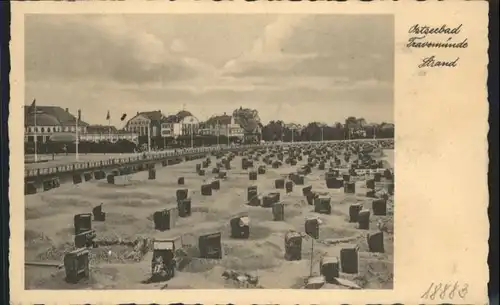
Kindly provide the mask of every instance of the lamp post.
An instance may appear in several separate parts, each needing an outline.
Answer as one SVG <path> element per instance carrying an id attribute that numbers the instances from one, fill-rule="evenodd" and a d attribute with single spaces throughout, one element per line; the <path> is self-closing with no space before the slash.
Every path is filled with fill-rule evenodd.
<path id="1" fill-rule="evenodd" d="M 191 148 L 194 148 L 194 135 L 193 124 L 190 124 L 190 134 L 191 144 Z"/>
<path id="2" fill-rule="evenodd" d="M 217 120 L 217 147 L 221 146 L 220 145 L 220 122 L 221 121 Z"/>

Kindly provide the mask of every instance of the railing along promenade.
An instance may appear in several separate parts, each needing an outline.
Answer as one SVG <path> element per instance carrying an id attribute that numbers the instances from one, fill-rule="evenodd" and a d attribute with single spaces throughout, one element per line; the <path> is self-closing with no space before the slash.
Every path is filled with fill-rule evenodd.
<path id="1" fill-rule="evenodd" d="M 130 164 L 155 162 L 159 162 L 165 160 L 179 158 L 196 155 L 207 154 L 217 152 L 231 152 L 280 146 L 284 147 L 291 146 L 298 146 L 319 145 L 331 143 L 360 142 L 378 142 L 391 141 L 394 139 L 356 139 L 354 140 L 340 140 L 322 141 L 300 142 L 270 142 L 252 145 L 241 145 L 189 148 L 179 149 L 175 151 L 159 151 L 140 153 L 131 157 L 122 157 L 92 161 L 74 162 L 69 164 L 59 165 L 50 165 L 46 167 L 34 169 L 25 169 L 25 179 L 34 179 L 45 176 L 50 176 L 69 173 L 77 171 L 90 171 L 113 167 L 118 167 Z"/>

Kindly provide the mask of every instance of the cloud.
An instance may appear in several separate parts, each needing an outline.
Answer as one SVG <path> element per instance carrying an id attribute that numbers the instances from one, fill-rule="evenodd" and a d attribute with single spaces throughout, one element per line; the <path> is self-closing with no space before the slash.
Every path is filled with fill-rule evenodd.
<path id="1" fill-rule="evenodd" d="M 284 70 L 289 69 L 303 58 L 308 58 L 309 54 L 302 54 L 298 55 L 284 54 L 282 48 L 283 43 L 293 35 L 294 28 L 300 24 L 305 17 L 301 15 L 284 15 L 278 17 L 275 21 L 266 26 L 261 36 L 255 40 L 251 48 L 240 56 L 227 62 L 223 67 L 223 74 L 232 75 L 240 75 L 244 74 L 249 76 L 256 75 L 260 75 L 265 73 L 274 74 L 278 74 Z"/>
<path id="2" fill-rule="evenodd" d="M 166 114 L 178 112 L 186 103 L 187 109 L 202 119 L 215 113 L 230 112 L 238 106 L 256 108 L 264 121 L 275 119 L 305 123 L 311 120 L 329 122 L 342 121 L 346 115 L 363 116 L 369 121 L 393 121 L 393 22 L 391 16 L 335 16 L 267 15 L 263 17 L 246 16 L 189 18 L 177 16 L 175 20 L 149 16 L 137 17 L 114 15 L 56 16 L 37 16 L 26 18 L 26 99 L 36 98 L 43 103 L 74 109 L 81 108 L 87 122 L 104 123 L 106 110 L 123 111 L 133 115 L 136 111 L 161 110 Z M 259 21 L 258 25 L 251 23 L 254 19 Z"/>
<path id="3" fill-rule="evenodd" d="M 154 34 L 129 26 L 124 18 L 119 16 L 73 16 L 69 17 L 63 16 L 57 18 L 59 22 L 55 22 L 50 16 L 38 16 L 28 18 L 26 22 L 26 72 L 28 80 L 37 80 L 50 78 L 79 80 L 91 78 L 99 81 L 105 80 L 126 83 L 171 82 L 189 79 L 202 74 L 213 74 L 213 67 L 196 59 L 183 56 L 170 51 L 172 46 L 168 46 Z M 179 50 L 182 42 L 177 42 L 174 47 Z M 50 40 L 42 33 L 51 33 Z"/>
<path id="4" fill-rule="evenodd" d="M 279 17 L 274 23 L 270 24 L 248 52 L 226 63 L 224 74 L 242 77 L 268 76 L 279 75 L 337 77 L 348 77 L 354 81 L 373 78 L 391 82 L 393 78 L 393 17 L 388 15 L 373 16 L 317 15 L 315 16 L 291 16 Z"/>
<path id="5" fill-rule="evenodd" d="M 182 40 L 178 39 L 175 39 L 170 46 L 170 50 L 175 53 L 180 53 L 184 52 L 187 48 L 185 44 Z"/>

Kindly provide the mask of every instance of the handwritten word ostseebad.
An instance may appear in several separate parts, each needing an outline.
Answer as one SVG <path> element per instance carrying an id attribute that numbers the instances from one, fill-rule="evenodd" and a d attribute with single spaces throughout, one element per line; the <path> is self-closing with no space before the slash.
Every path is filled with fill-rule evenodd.
<path id="1" fill-rule="evenodd" d="M 409 28 L 408 33 L 413 35 L 408 40 L 406 47 L 410 48 L 425 49 L 464 49 L 468 47 L 468 39 L 459 40 L 455 38 L 461 31 L 463 24 L 453 27 L 449 27 L 448 25 L 444 24 L 440 26 L 432 26 L 415 24 Z M 456 67 L 460 59 L 460 57 L 445 60 L 437 59 L 436 55 L 432 55 L 422 59 L 422 62 L 417 66 L 420 68 L 449 67 Z"/>

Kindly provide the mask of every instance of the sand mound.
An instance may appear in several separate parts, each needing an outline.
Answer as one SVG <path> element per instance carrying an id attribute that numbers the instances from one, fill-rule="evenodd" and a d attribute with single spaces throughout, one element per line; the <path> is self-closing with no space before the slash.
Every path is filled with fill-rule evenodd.
<path id="1" fill-rule="evenodd" d="M 258 221 L 272 221 L 273 219 L 273 213 L 271 208 L 255 207 L 250 207 L 249 205 L 248 214 L 251 220 L 254 219 Z M 291 203 L 289 204 L 285 204 L 284 208 L 285 220 L 288 219 L 296 217 L 301 215 L 301 211 L 295 207 L 293 203 L 292 205 Z"/>
<path id="2" fill-rule="evenodd" d="M 352 279 L 360 286 L 365 289 L 393 289 L 393 264 L 386 261 L 378 260 L 371 260 L 367 261 L 361 260 L 360 265 L 360 273 Z"/>
<path id="3" fill-rule="evenodd" d="M 195 212 L 200 213 L 209 213 L 210 211 L 211 210 L 207 207 L 192 207 L 192 212 L 195 213 Z"/>
<path id="4" fill-rule="evenodd" d="M 102 262 L 113 263 L 122 263 L 137 262 L 141 261 L 144 257 L 152 248 L 152 240 L 147 238 L 141 237 L 132 242 L 103 240 L 96 243 L 100 246 L 93 250 L 91 260 L 92 262 L 97 264 Z"/>
<path id="5" fill-rule="evenodd" d="M 29 242 L 46 241 L 50 240 L 48 237 L 43 234 L 43 232 L 36 231 L 30 230 L 25 230 L 24 240 L 28 243 Z"/>
<path id="6" fill-rule="evenodd" d="M 46 197 L 42 197 L 43 201 L 47 202 L 49 207 L 54 208 L 60 209 L 63 208 L 67 209 L 71 209 L 75 207 L 91 207 L 92 205 L 93 204 L 82 197 L 78 196 L 75 196 L 71 197 L 67 195 L 57 195 L 53 194 L 50 198 Z"/>
<path id="7" fill-rule="evenodd" d="M 202 214 L 203 220 L 206 221 L 210 222 L 215 221 L 219 222 L 222 220 L 227 220 L 229 211 L 217 210 L 206 207 L 198 206 L 196 207 L 192 207 L 192 213 L 198 213 Z"/>
<path id="8" fill-rule="evenodd" d="M 53 214 L 50 208 L 44 207 L 30 208 L 32 207 L 26 207 L 25 212 L 25 218 L 26 220 L 30 220 L 39 219 L 48 216 L 53 215 Z"/>
<path id="9" fill-rule="evenodd" d="M 142 207 L 142 208 L 158 206 L 162 205 L 162 204 L 159 200 L 155 199 L 141 199 L 126 197 L 122 197 L 118 198 L 112 202 L 113 206 L 134 207 Z"/>
<path id="10" fill-rule="evenodd" d="M 106 216 L 106 220 L 105 224 L 108 226 L 119 225 L 125 225 L 129 226 L 134 224 L 135 223 L 140 222 L 145 220 L 141 219 L 140 219 L 134 215 L 121 213 L 107 213 Z"/>
<path id="11" fill-rule="evenodd" d="M 137 262 L 141 260 L 152 247 L 152 243 L 149 239 L 140 237 L 133 241 L 109 240 L 101 240 L 97 241 L 98 247 L 90 250 L 90 258 L 91 264 L 98 264 L 103 262 L 110 263 L 120 263 Z M 65 253 L 75 250 L 74 244 L 69 242 L 56 245 L 52 244 L 46 249 L 40 251 L 35 258 L 39 261 L 63 261 Z"/>
<path id="12" fill-rule="evenodd" d="M 25 260 L 38 260 L 40 256 L 43 258 L 45 253 L 51 249 L 55 247 L 55 243 L 48 237 L 41 233 L 30 230 L 25 230 Z"/>
<path id="13" fill-rule="evenodd" d="M 180 268 L 178 269 L 183 272 L 194 273 L 201 273 L 206 272 L 212 269 L 221 262 L 217 260 L 205 259 L 203 259 L 194 257 L 190 259 L 190 261 Z"/>
<path id="14" fill-rule="evenodd" d="M 250 229 L 250 233 L 249 240 L 255 240 L 264 239 L 271 235 L 272 232 L 270 228 L 258 225 L 251 225 Z"/>
<path id="15" fill-rule="evenodd" d="M 220 266 L 226 269 L 230 269 L 240 271 L 253 271 L 261 269 L 268 269 L 278 266 L 283 255 L 280 247 L 268 242 L 259 245 L 231 244 L 223 244 L 223 256 L 221 260 L 207 259 L 199 258 L 199 250 L 193 246 L 188 246 L 183 249 L 185 257 L 179 261 L 178 267 L 181 272 L 196 273 L 203 273 L 212 270 L 215 266 Z"/>
<path id="16" fill-rule="evenodd" d="M 360 234 L 357 230 L 346 228 L 340 228 L 323 227 L 320 231 L 320 238 L 321 240 L 346 238 L 346 239 L 358 236 Z"/>
<path id="17" fill-rule="evenodd" d="M 250 245 L 234 245 L 226 244 L 224 247 L 224 256 L 220 265 L 227 269 L 231 269 L 239 271 L 252 271 L 256 270 L 269 269 L 280 265 L 283 254 L 282 252 L 273 247 L 257 247 Z"/>
<path id="18" fill-rule="evenodd" d="M 75 232 L 73 227 L 67 227 L 59 230 L 58 229 L 55 235 L 56 237 L 65 240 L 73 240 L 74 236 L 73 238 Z"/>
<path id="19" fill-rule="evenodd" d="M 56 244 L 58 245 L 52 244 L 48 249 L 40 251 L 36 256 L 37 261 L 61 261 L 62 263 L 65 253 L 75 250 L 73 243 L 66 242 L 68 243 Z"/>
<path id="20" fill-rule="evenodd" d="M 386 233 L 393 234 L 394 232 L 394 224 L 393 217 L 389 216 L 390 217 L 385 216 L 387 217 L 378 217 L 373 220 L 376 221 L 381 231 L 385 232 Z"/>
<path id="21" fill-rule="evenodd" d="M 96 194 L 96 197 L 99 198 L 104 199 L 115 200 L 120 197 L 137 199 L 140 200 L 157 200 L 162 199 L 165 197 L 154 194 L 147 192 L 138 191 L 134 190 L 135 191 L 130 191 L 120 192 L 119 196 L 116 194 L 105 192 L 107 193 L 100 193 Z"/>
<path id="22" fill-rule="evenodd" d="M 154 232 L 151 223 L 146 220 L 132 223 L 129 225 L 124 224 L 119 226 L 115 225 L 103 224 L 98 224 L 101 226 L 95 226 L 96 231 L 97 235 L 96 241 L 103 243 L 112 243 L 135 242 L 139 236 L 148 236 Z"/>

